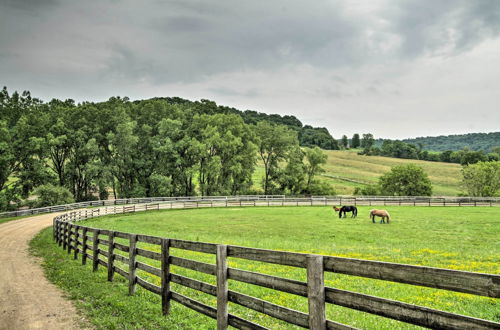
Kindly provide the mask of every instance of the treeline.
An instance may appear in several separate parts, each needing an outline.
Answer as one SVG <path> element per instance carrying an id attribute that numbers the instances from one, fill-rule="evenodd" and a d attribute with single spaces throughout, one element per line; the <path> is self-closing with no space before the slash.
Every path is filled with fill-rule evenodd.
<path id="1" fill-rule="evenodd" d="M 490 161 L 498 161 L 500 158 L 500 148 L 493 149 L 496 151 L 487 154 L 483 151 L 474 151 L 467 148 L 457 151 L 448 150 L 441 152 L 431 152 L 424 150 L 419 146 L 417 146 L 397 140 L 384 140 L 381 147 L 372 146 L 363 150 L 360 154 L 371 155 L 377 155 L 398 158 L 423 160 L 440 162 L 457 163 L 462 165 L 475 164 L 479 162 Z"/>
<path id="2" fill-rule="evenodd" d="M 171 104 L 176 104 L 198 108 L 202 108 L 205 114 L 232 114 L 239 115 L 246 124 L 254 125 L 261 121 L 265 121 L 273 124 L 286 126 L 297 133 L 300 146 L 309 147 L 313 147 L 317 146 L 326 150 L 338 150 L 339 146 L 338 142 L 332 136 L 326 128 L 322 127 L 313 127 L 309 125 L 303 125 L 301 121 L 292 115 L 286 115 L 282 116 L 277 114 L 268 114 L 250 110 L 243 111 L 230 107 L 217 105 L 215 102 L 207 100 L 196 101 L 192 101 L 177 97 L 168 97 L 164 98 L 154 98 L 157 100 L 163 100 Z"/>
<path id="3" fill-rule="evenodd" d="M 375 140 L 372 133 L 363 134 L 361 139 L 359 134 L 354 134 L 350 140 L 344 135 L 340 141 L 340 147 L 344 149 L 353 148 L 362 148 L 359 154 L 364 155 L 382 156 L 407 159 L 412 159 L 441 162 L 456 163 L 463 165 L 474 164 L 486 161 L 496 161 L 500 160 L 500 146 L 493 147 L 491 153 L 486 153 L 482 150 L 471 150 L 467 147 L 457 151 L 447 150 L 440 152 L 434 152 L 425 150 L 421 144 L 416 145 L 397 140 Z"/>
<path id="4" fill-rule="evenodd" d="M 227 195 L 261 193 L 315 194 L 334 193 L 330 186 L 317 182 L 314 177 L 321 171 L 321 165 L 326 162 L 326 157 L 319 148 L 299 148 L 299 136 L 310 130 L 318 130 L 326 140 L 326 132 L 303 125 L 293 116 L 262 115 L 256 112 L 237 112 L 208 101 L 193 102 L 177 98 L 130 101 L 126 98 L 114 97 L 105 102 L 97 103 L 54 100 L 46 103 L 32 97 L 29 92 L 9 94 L 5 87 L 0 94 L 0 209 L 5 210 L 14 207 L 30 196 L 37 186 L 41 195 L 66 195 L 61 189 L 68 191 L 76 201 L 108 198 L 110 193 L 116 198 L 151 196 Z M 252 177 L 258 158 L 265 164 L 263 186 L 254 190 Z M 323 141 L 310 136 L 313 142 Z"/>
<path id="5" fill-rule="evenodd" d="M 402 139 L 403 142 L 422 146 L 422 149 L 432 151 L 448 151 L 446 150 L 458 151 L 467 148 L 474 151 L 482 151 L 486 153 L 493 152 L 493 149 L 500 146 L 500 132 L 493 132 L 489 133 L 472 133 L 466 134 L 431 137 L 421 137 L 410 139 Z"/>

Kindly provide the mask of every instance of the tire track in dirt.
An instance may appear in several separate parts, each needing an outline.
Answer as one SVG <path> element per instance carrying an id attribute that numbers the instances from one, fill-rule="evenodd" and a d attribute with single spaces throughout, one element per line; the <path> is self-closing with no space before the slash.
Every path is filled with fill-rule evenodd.
<path id="1" fill-rule="evenodd" d="M 48 282 L 37 259 L 28 254 L 29 241 L 42 229 L 52 225 L 52 220 L 55 214 L 47 214 L 12 221 L 0 224 L 0 329 L 79 329 L 77 312 L 71 302 L 63 297 L 63 292 L 52 284 Z"/>

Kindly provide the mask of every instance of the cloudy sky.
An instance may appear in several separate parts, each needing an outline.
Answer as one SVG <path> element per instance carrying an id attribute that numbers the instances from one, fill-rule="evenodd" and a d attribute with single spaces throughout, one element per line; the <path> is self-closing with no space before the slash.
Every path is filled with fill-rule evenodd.
<path id="1" fill-rule="evenodd" d="M 10 90 L 30 90 L 33 95 L 47 101 L 52 98 L 100 101 L 116 95 L 139 99 L 161 96 L 179 96 L 193 100 L 210 99 L 220 104 L 269 113 L 294 114 L 304 123 L 327 127 L 336 139 L 345 134 L 372 132 L 376 137 L 397 138 L 475 132 L 500 131 L 500 0 L 464 0 L 296 1 L 292 0 L 258 1 L 223 0 L 213 1 L 180 0 L 168 1 L 88 0 L 84 1 L 42 0 L 0 0 L 0 83 Z"/>

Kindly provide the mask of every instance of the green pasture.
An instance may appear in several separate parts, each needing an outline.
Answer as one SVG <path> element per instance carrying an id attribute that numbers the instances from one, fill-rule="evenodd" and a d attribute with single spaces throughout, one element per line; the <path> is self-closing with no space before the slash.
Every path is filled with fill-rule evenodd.
<path id="1" fill-rule="evenodd" d="M 372 223 L 368 216 L 369 207 L 359 207 L 358 219 L 339 219 L 330 207 L 271 207 L 225 208 L 155 211 L 134 214 L 109 216 L 86 221 L 89 226 L 179 239 L 309 253 L 419 265 L 495 274 L 500 274 L 500 209 L 493 207 L 404 207 L 392 206 L 387 208 L 393 218 L 390 224 Z M 106 271 L 102 269 L 92 274 L 90 265 L 82 266 L 80 260 L 74 261 L 59 247 L 52 242 L 50 230 L 46 230 L 33 240 L 32 247 L 36 254 L 44 257 L 44 266 L 50 279 L 65 290 L 97 328 L 129 328 L 212 329 L 216 327 L 214 321 L 173 302 L 171 316 L 162 317 L 160 298 L 138 287 L 137 296 L 127 297 L 127 282 L 116 273 L 114 283 L 106 282 Z M 326 273 L 325 281 L 328 286 L 500 322 L 500 301 L 496 299 L 337 274 Z M 327 315 L 329 319 L 365 329 L 411 329 L 416 327 L 380 317 L 328 304 Z M 307 299 L 230 280 L 228 288 L 307 313 Z M 228 266 L 287 278 L 305 281 L 306 270 L 296 268 L 230 258 Z M 293 326 L 230 303 L 230 312 L 271 328 L 289 329 Z M 172 284 L 172 289 L 215 307 L 214 297 Z M 171 254 L 210 263 L 216 263 L 213 255 L 173 249 Z M 214 284 L 216 279 L 212 276 L 172 266 L 172 272 Z M 138 275 L 159 286 L 159 279 L 139 270 Z M 159 247 L 141 244 L 145 248 L 159 251 Z M 159 266 L 155 261 L 147 260 L 148 264 Z"/>

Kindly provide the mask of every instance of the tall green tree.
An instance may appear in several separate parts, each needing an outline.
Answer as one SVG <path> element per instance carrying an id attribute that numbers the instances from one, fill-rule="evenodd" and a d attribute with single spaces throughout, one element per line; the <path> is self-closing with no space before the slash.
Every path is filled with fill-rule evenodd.
<path id="1" fill-rule="evenodd" d="M 361 147 L 365 149 L 369 149 L 373 146 L 374 142 L 374 138 L 373 134 L 369 133 L 365 134 L 363 134 L 361 142 Z"/>
<path id="2" fill-rule="evenodd" d="M 500 196 L 500 161 L 494 161 L 492 162 L 479 162 L 475 164 L 467 165 L 462 168 L 463 179 L 462 180 L 463 185 L 470 196 L 479 196 L 481 197 Z"/>
<path id="3" fill-rule="evenodd" d="M 349 145 L 348 137 L 345 135 L 343 135 L 341 140 L 341 144 L 344 149 L 347 149 Z"/>
<path id="4" fill-rule="evenodd" d="M 303 193 L 306 183 L 306 168 L 304 162 L 304 152 L 300 147 L 296 146 L 289 151 L 287 159 L 287 163 L 280 176 L 280 182 L 282 190 L 288 192 L 289 194 L 296 195 Z"/>
<path id="5" fill-rule="evenodd" d="M 324 172 L 324 169 L 320 166 L 326 164 L 328 157 L 320 148 L 316 147 L 312 149 L 310 148 L 305 148 L 305 158 L 306 160 L 305 169 L 307 177 L 306 191 L 310 191 L 310 188 L 314 178 L 318 174 Z"/>
<path id="6" fill-rule="evenodd" d="M 360 145 L 360 137 L 358 133 L 355 133 L 352 138 L 351 145 L 352 148 L 358 148 Z"/>
<path id="7" fill-rule="evenodd" d="M 258 153 L 264 165 L 265 173 L 263 183 L 264 193 L 269 195 L 272 191 L 279 178 L 279 163 L 285 160 L 288 152 L 294 147 L 298 146 L 298 142 L 296 133 L 284 126 L 274 125 L 261 121 L 255 127 L 255 131 L 257 139 Z"/>

